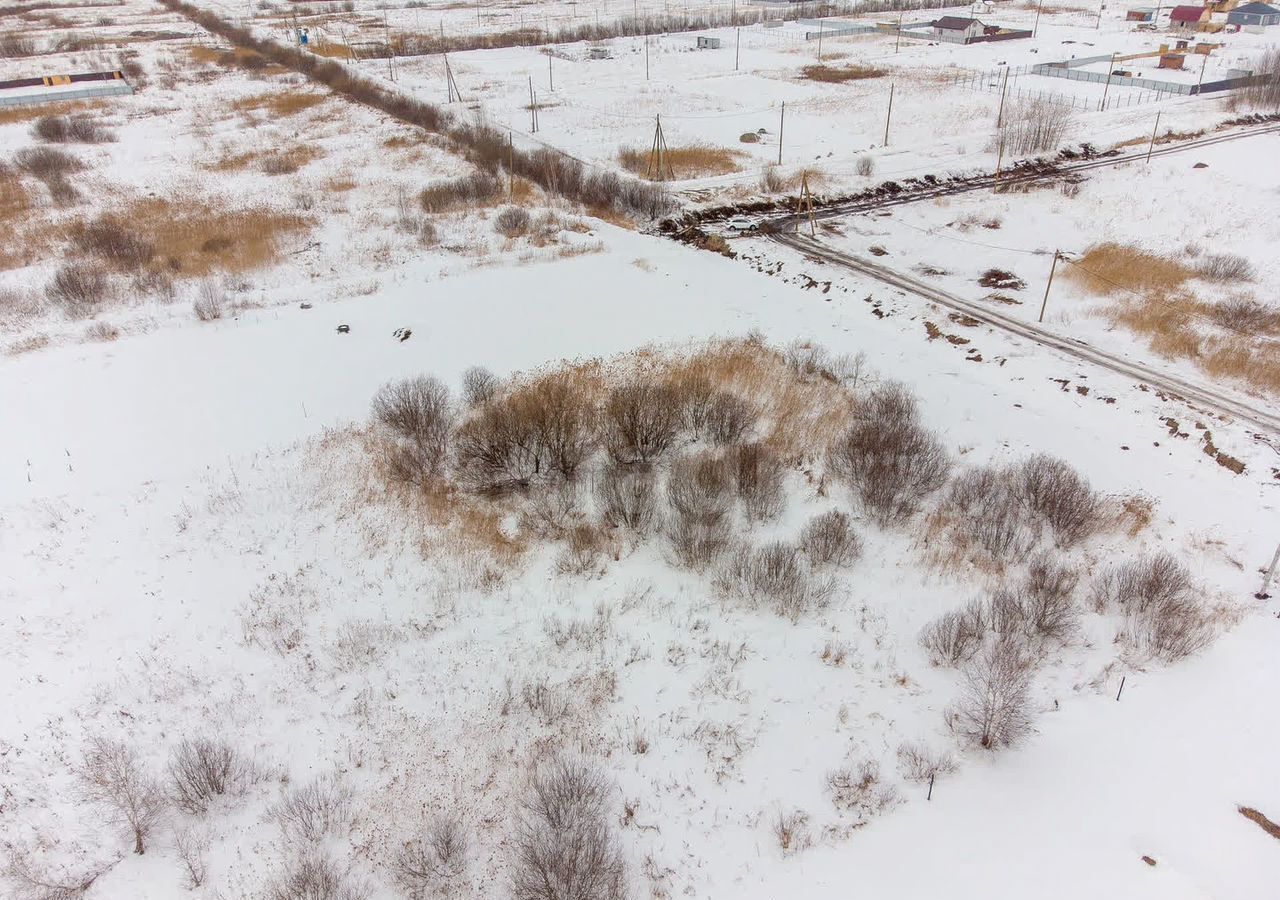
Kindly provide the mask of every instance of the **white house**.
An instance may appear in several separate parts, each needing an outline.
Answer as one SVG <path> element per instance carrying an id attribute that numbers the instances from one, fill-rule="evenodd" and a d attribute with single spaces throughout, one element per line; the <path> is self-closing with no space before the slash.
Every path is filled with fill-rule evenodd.
<path id="1" fill-rule="evenodd" d="M 948 36 L 957 38 L 970 39 L 983 36 L 985 27 L 978 19 L 950 16 L 944 16 L 931 23 L 931 34 L 938 36 Z"/>

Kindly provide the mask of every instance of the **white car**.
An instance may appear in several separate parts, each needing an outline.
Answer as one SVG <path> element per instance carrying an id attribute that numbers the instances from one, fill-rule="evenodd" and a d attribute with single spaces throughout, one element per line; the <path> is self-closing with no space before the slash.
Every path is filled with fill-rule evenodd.
<path id="1" fill-rule="evenodd" d="M 726 225 L 730 230 L 741 232 L 754 231 L 758 226 L 758 221 L 752 218 L 745 216 L 735 216 L 727 220 Z"/>

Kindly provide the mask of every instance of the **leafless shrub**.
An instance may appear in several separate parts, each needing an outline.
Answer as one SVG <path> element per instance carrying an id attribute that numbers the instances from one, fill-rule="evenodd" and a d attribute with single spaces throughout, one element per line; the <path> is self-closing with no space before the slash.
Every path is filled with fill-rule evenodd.
<path id="1" fill-rule="evenodd" d="M 524 519 L 531 529 L 544 538 L 558 538 L 582 522 L 581 493 L 579 486 L 573 482 L 564 481 L 532 492 Z"/>
<path id="2" fill-rule="evenodd" d="M 971 659 L 981 647 L 988 623 L 986 607 L 979 601 L 972 601 L 962 609 L 949 611 L 926 625 L 920 633 L 920 643 L 929 653 L 933 664 L 953 666 Z"/>
<path id="3" fill-rule="evenodd" d="M 1117 607 L 1125 613 L 1126 620 L 1121 635 L 1138 649 L 1166 662 L 1174 662 L 1201 650 L 1212 640 L 1213 630 L 1209 618 L 1200 601 L 1198 589 L 1185 566 L 1168 554 L 1160 554 L 1129 562 L 1108 570 L 1094 585 L 1093 604 L 1100 612 Z"/>
<path id="4" fill-rule="evenodd" d="M 308 784 L 288 789 L 280 800 L 269 809 L 270 813 L 288 839 L 315 844 L 327 835 L 340 836 L 351 822 L 351 791 L 334 776 L 321 776 Z"/>
<path id="5" fill-rule="evenodd" d="M 609 784 L 597 770 L 565 758 L 557 758 L 535 774 L 516 823 L 511 868 L 512 893 L 516 900 L 623 900 L 627 893 L 625 860 L 607 811 Z"/>
<path id="6" fill-rule="evenodd" d="M 84 169 L 84 163 L 76 157 L 63 151 L 48 147 L 36 147 L 20 150 L 15 157 L 15 161 L 19 167 L 35 177 L 45 181 L 61 178 Z"/>
<path id="7" fill-rule="evenodd" d="M 738 443 L 753 429 L 759 416 L 758 410 L 750 403 L 737 396 L 724 391 L 717 391 L 710 399 L 705 418 L 707 433 L 713 443 L 723 445 Z"/>
<path id="8" fill-rule="evenodd" d="M 192 304 L 193 311 L 199 321 L 204 322 L 214 321 L 221 318 L 226 300 L 226 294 L 219 284 L 212 280 L 203 280 L 200 285 Z"/>
<path id="9" fill-rule="evenodd" d="M 66 872 L 54 871 L 33 863 L 27 854 L 15 852 L 10 857 L 5 872 L 15 892 L 13 900 L 80 900 L 101 876 L 115 866 L 116 860 L 104 865 L 99 865 L 86 869 L 80 866 L 78 871 Z"/>
<path id="10" fill-rule="evenodd" d="M 716 585 L 723 592 L 755 604 L 767 606 L 781 616 L 796 622 L 804 613 L 827 604 L 834 587 L 829 579 L 815 578 L 806 568 L 798 548 L 782 542 L 774 542 L 754 549 L 746 547 L 739 548 L 716 578 Z"/>
<path id="11" fill-rule="evenodd" d="M 1199 260 L 1197 267 L 1200 275 L 1205 279 L 1218 282 L 1243 281 L 1253 281 L 1256 277 L 1256 269 L 1246 257 L 1235 254 L 1207 254 Z"/>
<path id="12" fill-rule="evenodd" d="M 947 496 L 948 502 L 958 515 L 956 527 L 960 540 L 980 547 L 994 559 L 1005 560 L 1025 554 L 1035 542 L 1037 535 L 1028 518 L 1027 511 L 1022 501 L 1017 473 L 1010 470 L 991 467 L 980 467 L 964 471 L 953 481 Z"/>
<path id="13" fill-rule="evenodd" d="M 484 494 L 527 489 L 544 471 L 543 458 L 534 427 L 532 411 L 519 397 L 496 397 L 483 406 L 457 430 L 454 437 L 456 462 L 460 481 L 470 489 Z"/>
<path id="14" fill-rule="evenodd" d="M 862 553 L 862 541 L 852 527 L 850 515 L 841 511 L 833 510 L 812 517 L 802 530 L 799 541 L 800 547 L 808 556 L 812 564 L 844 567 L 856 562 Z"/>
<path id="15" fill-rule="evenodd" d="M 526 209 L 516 206 L 509 206 L 501 210 L 494 219 L 494 228 L 496 232 L 509 239 L 513 239 L 527 233 L 531 226 L 531 218 L 529 213 Z"/>
<path id="16" fill-rule="evenodd" d="M 683 416 L 679 394 L 671 385 L 654 383 L 647 380 L 638 380 L 614 389 L 606 402 L 605 411 L 608 450 L 616 460 L 626 463 L 643 463 L 651 461 L 665 452 L 676 438 Z"/>
<path id="17" fill-rule="evenodd" d="M 436 182 L 424 188 L 418 198 L 423 210 L 429 213 L 440 213 L 460 209 L 471 209 L 488 204 L 502 194 L 502 181 L 495 176 L 480 171 L 473 174 L 452 179 Z"/>
<path id="18" fill-rule="evenodd" d="M 462 378 L 462 395 L 464 403 L 470 408 L 481 406 L 491 400 L 499 387 L 499 380 L 491 371 L 484 367 L 474 366 L 464 372 Z"/>
<path id="19" fill-rule="evenodd" d="M 900 773 L 907 780 L 919 783 L 924 783 L 939 775 L 951 774 L 956 771 L 957 765 L 953 756 L 945 751 L 934 751 L 922 742 L 904 742 L 896 749 Z"/>
<path id="20" fill-rule="evenodd" d="M 155 255 L 155 247 L 148 242 L 136 236 L 130 225 L 106 214 L 73 230 L 72 237 L 75 247 L 87 253 L 92 254 L 120 269 L 136 270 L 147 264 Z"/>
<path id="21" fill-rule="evenodd" d="M 997 135 L 997 141 L 1006 154 L 1023 155 L 1057 150 L 1065 138 L 1072 124 L 1072 115 L 1070 107 L 1050 100 L 1035 99 L 1014 101 L 1005 105 L 1003 115 Z"/>
<path id="22" fill-rule="evenodd" d="M 585 523 L 576 526 L 569 530 L 566 539 L 566 544 L 556 561 L 557 570 L 563 574 L 583 575 L 596 570 L 599 564 L 606 542 L 598 527 Z"/>
<path id="23" fill-rule="evenodd" d="M 1020 467 L 1021 493 L 1025 504 L 1050 527 L 1059 546 L 1068 547 L 1087 537 L 1100 527 L 1102 500 L 1085 479 L 1064 461 L 1044 454 L 1036 454 L 1023 462 Z"/>
<path id="24" fill-rule="evenodd" d="M 780 810 L 772 823 L 772 830 L 780 848 L 785 855 L 793 854 L 807 848 L 811 842 L 808 830 L 808 815 L 800 810 L 794 810 L 786 814 Z"/>
<path id="25" fill-rule="evenodd" d="M 993 633 L 1001 638 L 1017 639 L 1026 635 L 1028 628 L 1027 615 L 1021 594 L 1007 587 L 1000 587 L 993 591 L 988 599 L 986 617 L 988 626 Z"/>
<path id="26" fill-rule="evenodd" d="M 463 880 L 467 870 L 469 851 L 469 840 L 459 816 L 441 814 L 432 819 L 418 836 L 407 842 L 396 857 L 396 873 L 401 885 L 417 898 L 431 894 L 447 894 Z"/>
<path id="27" fill-rule="evenodd" d="M 1254 64 L 1253 71 L 1256 81 L 1240 90 L 1233 93 L 1243 102 L 1255 108 L 1276 110 L 1280 108 L 1280 48 L 1272 47 L 1263 52 Z"/>
<path id="28" fill-rule="evenodd" d="M 847 642 L 835 640 L 827 640 L 819 654 L 819 658 L 823 663 L 837 668 L 843 666 L 854 654 L 854 650 Z"/>
<path id="29" fill-rule="evenodd" d="M 914 397 L 901 386 L 889 385 L 877 388 L 860 408 L 855 422 L 829 449 L 829 460 L 833 473 L 848 482 L 867 510 L 882 526 L 905 519 L 913 513 L 922 499 L 944 483 L 951 464 L 946 451 L 936 435 L 920 426 Z"/>
<path id="30" fill-rule="evenodd" d="M 545 726 L 553 726 L 567 716 L 572 708 L 571 698 L 564 687 L 551 684 L 543 677 L 524 682 L 521 688 L 521 696 L 528 710 Z"/>
<path id="31" fill-rule="evenodd" d="M 712 402 L 718 392 L 706 374 L 696 368 L 692 368 L 681 372 L 668 381 L 668 385 L 675 391 L 683 416 L 683 425 L 697 437 L 704 437 L 708 427 L 708 419 Z"/>
<path id="32" fill-rule="evenodd" d="M 435 377 L 419 376 L 385 384 L 373 397 L 371 414 L 373 421 L 389 434 L 388 462 L 394 477 L 407 483 L 421 485 L 440 473 L 447 459 L 454 421 L 454 413 L 447 387 Z"/>
<path id="33" fill-rule="evenodd" d="M 784 467 L 777 454 L 765 444 L 753 443 L 729 449 L 726 457 L 733 474 L 736 491 L 743 503 L 749 517 L 754 520 L 764 521 L 774 518 L 782 512 L 785 502 L 783 487 Z"/>
<path id="34" fill-rule="evenodd" d="M 732 508 L 732 493 L 734 482 L 734 472 L 725 456 L 709 451 L 678 459 L 672 464 L 668 477 L 667 488 L 668 500 L 677 519 L 712 524 L 726 520 Z"/>
<path id="35" fill-rule="evenodd" d="M 38 139 L 50 143 L 99 143 L 115 141 L 114 133 L 95 122 L 90 116 L 84 115 L 59 116 L 51 115 L 40 117 L 33 126 L 33 133 Z"/>
<path id="36" fill-rule="evenodd" d="M 36 55 L 38 51 L 34 40 L 22 34 L 11 32 L 0 33 L 0 58 L 22 58 Z"/>
<path id="37" fill-rule="evenodd" d="M 688 569 L 703 570 L 716 560 L 729 543 L 730 526 L 727 518 L 711 522 L 688 519 L 680 516 L 675 516 L 668 523 L 666 533 L 677 561 Z"/>
<path id="38" fill-rule="evenodd" d="M 268 900 L 363 900 L 369 896 L 369 890 L 351 877 L 349 871 L 344 870 L 325 853 L 319 850 L 309 849 L 296 856 L 268 886 L 267 893 Z"/>
<path id="39" fill-rule="evenodd" d="M 1099 613 L 1113 609 L 1144 611 L 1150 607 L 1169 601 L 1177 601 L 1194 595 L 1194 584 L 1188 569 L 1170 554 L 1162 553 L 1129 561 L 1108 569 L 1095 583 L 1092 593 L 1092 604 Z"/>
<path id="40" fill-rule="evenodd" d="M 1209 310 L 1209 317 L 1222 327 L 1246 334 L 1267 334 L 1280 331 L 1280 309 L 1264 305 L 1253 299 L 1236 297 L 1216 304 Z"/>
<path id="41" fill-rule="evenodd" d="M 541 378 L 521 390 L 519 400 L 528 413 L 535 443 L 545 463 L 545 470 L 567 480 L 575 478 L 582 463 L 596 448 L 599 431 L 598 409 L 593 401 L 583 393 L 570 374 L 557 373 Z"/>
<path id="42" fill-rule="evenodd" d="M 963 737 L 980 747 L 993 750 L 1015 745 L 1030 731 L 1032 716 L 1030 694 L 1031 673 L 1016 643 L 1003 641 L 992 644 L 965 668 L 962 696 L 949 716 L 953 729 Z"/>
<path id="43" fill-rule="evenodd" d="M 194 890 L 205 882 L 208 870 L 207 854 L 210 846 L 210 839 L 207 831 L 193 826 L 178 828 L 174 835 L 175 850 L 183 866 L 184 886 L 189 890 Z"/>
<path id="44" fill-rule="evenodd" d="M 240 788 L 248 774 L 246 761 L 226 742 L 207 738 L 182 739 L 172 751 L 168 767 L 172 800 L 179 808 L 193 814 L 204 814 L 214 800 Z"/>
<path id="45" fill-rule="evenodd" d="M 785 190 L 787 183 L 786 178 L 779 172 L 777 167 L 773 165 L 769 165 L 762 170 L 759 182 L 759 187 L 762 193 L 777 193 Z"/>
<path id="46" fill-rule="evenodd" d="M 898 802 L 898 795 L 894 786 L 881 783 L 879 764 L 874 760 L 863 760 L 856 769 L 845 766 L 827 774 L 827 787 L 834 805 L 838 810 L 854 813 L 860 822 L 866 821 Z"/>
<path id="47" fill-rule="evenodd" d="M 120 330 L 113 324 L 104 320 L 98 320 L 93 322 L 86 328 L 84 336 L 86 340 L 100 342 L 108 342 L 116 340 L 120 335 Z"/>
<path id="48" fill-rule="evenodd" d="M 93 266 L 69 261 L 58 269 L 45 291 L 49 299 L 59 306 L 69 318 L 82 318 L 92 314 L 94 309 L 109 298 L 111 289 L 110 282 L 105 272 Z"/>
<path id="49" fill-rule="evenodd" d="M 90 740 L 83 764 L 78 773 L 84 800 L 104 806 L 116 821 L 127 826 L 134 839 L 134 853 L 145 853 L 145 843 L 166 809 L 166 800 L 160 784 L 144 767 L 134 747 L 102 737 L 95 737 Z"/>
<path id="50" fill-rule="evenodd" d="M 859 176 L 868 177 L 874 174 L 875 168 L 875 161 L 873 157 L 866 155 L 858 157 L 856 164 L 856 172 Z"/>
<path id="51" fill-rule="evenodd" d="M 657 506 L 656 489 L 656 480 L 652 471 L 647 468 L 632 468 L 609 463 L 595 480 L 595 494 L 602 521 L 612 527 L 626 528 L 639 534 L 647 533 L 654 524 Z"/>
<path id="52" fill-rule="evenodd" d="M 1032 558 L 1024 585 L 1022 599 L 1027 622 L 1033 633 L 1043 638 L 1062 641 L 1067 639 L 1075 631 L 1078 615 L 1073 596 L 1079 577 L 1078 572 L 1068 566 L 1057 563 L 1046 550 Z"/>

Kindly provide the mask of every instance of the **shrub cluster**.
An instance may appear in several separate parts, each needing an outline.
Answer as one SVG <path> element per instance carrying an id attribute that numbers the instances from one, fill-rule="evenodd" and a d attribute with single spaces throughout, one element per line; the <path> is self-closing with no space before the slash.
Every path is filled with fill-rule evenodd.
<path id="1" fill-rule="evenodd" d="M 1209 615 L 1201 603 L 1199 590 L 1186 566 L 1169 554 L 1157 554 L 1120 564 L 1106 571 L 1095 583 L 1092 594 L 1093 606 L 1099 611 L 1119 610 L 1126 618 L 1120 636 L 1141 651 L 1168 662 L 1177 661 L 1202 649 L 1212 640 L 1213 630 Z"/>

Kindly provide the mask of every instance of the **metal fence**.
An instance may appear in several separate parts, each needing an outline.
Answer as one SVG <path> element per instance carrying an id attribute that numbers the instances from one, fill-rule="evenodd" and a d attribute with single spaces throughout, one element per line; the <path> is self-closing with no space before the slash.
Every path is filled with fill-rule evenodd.
<path id="1" fill-rule="evenodd" d="M 0 97 L 0 107 L 8 107 L 28 105 L 35 105 L 54 102 L 87 99 L 131 94 L 135 92 L 128 83 L 123 81 L 113 81 L 67 91 L 51 91 L 8 97 Z"/>
<path id="2" fill-rule="evenodd" d="M 958 70 L 948 83 L 974 90 L 998 93 L 1005 89 L 1007 100 L 1022 99 L 1043 100 L 1084 111 L 1127 108 L 1154 103 L 1199 92 L 1166 90 L 1168 83 L 1129 78 L 1130 82 L 1142 82 L 1151 84 L 1128 84 L 1139 89 L 1120 93 L 1100 99 L 1045 90 L 1019 83 L 1020 77 L 1028 75 L 1043 75 L 1044 64 L 1027 66 L 1005 67 L 996 70 L 980 71 Z M 1107 74 L 1101 74 L 1099 78 L 1071 78 L 1070 80 L 1107 83 Z M 1111 82 L 1113 86 L 1123 85 L 1124 77 L 1112 75 Z M 1092 76 L 1100 73 L 1078 73 Z M 1007 71 L 1008 75 L 1007 88 L 1005 81 Z M 1111 59 L 1108 55 L 1101 60 Z"/>

